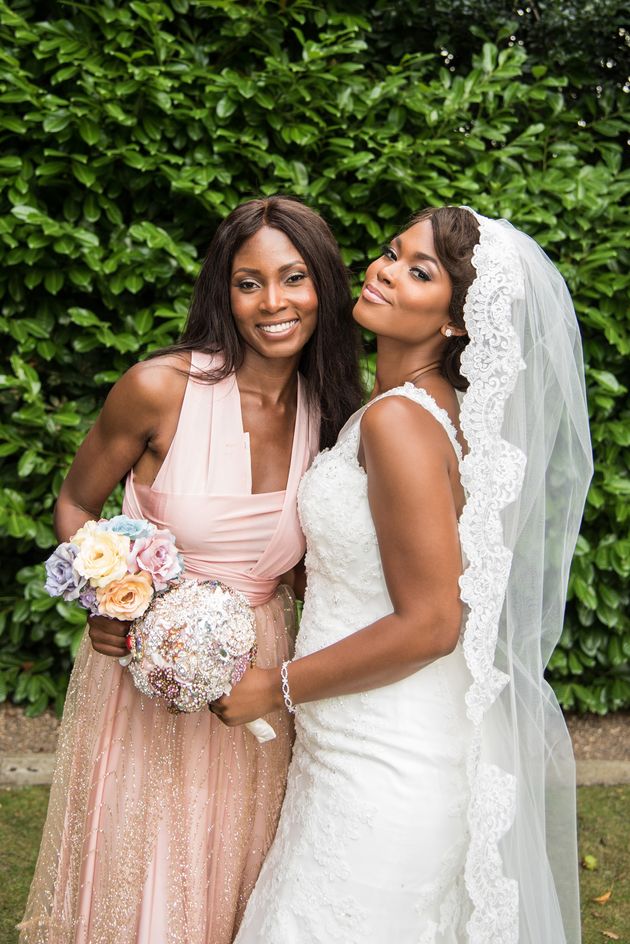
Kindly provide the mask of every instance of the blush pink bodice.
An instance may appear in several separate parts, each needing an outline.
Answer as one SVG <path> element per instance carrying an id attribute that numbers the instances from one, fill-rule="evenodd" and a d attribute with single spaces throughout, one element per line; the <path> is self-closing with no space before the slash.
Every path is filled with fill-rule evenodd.
<path id="1" fill-rule="evenodd" d="M 239 390 L 234 374 L 213 385 L 194 379 L 195 371 L 208 369 L 213 363 L 211 355 L 194 352 L 191 358 L 191 367 L 176 432 L 167 455 L 152 486 L 143 485 L 134 481 L 133 470 L 127 476 L 123 512 L 131 517 L 143 517 L 172 532 L 184 557 L 186 576 L 204 579 L 216 578 L 245 593 L 252 605 L 267 602 L 276 590 L 280 576 L 296 564 L 304 553 L 305 545 L 297 514 L 297 487 L 318 448 L 318 425 L 308 407 L 302 380 L 298 375 L 298 398 L 290 467 L 286 491 L 252 494 L 251 463 L 249 436 L 243 429 Z"/>

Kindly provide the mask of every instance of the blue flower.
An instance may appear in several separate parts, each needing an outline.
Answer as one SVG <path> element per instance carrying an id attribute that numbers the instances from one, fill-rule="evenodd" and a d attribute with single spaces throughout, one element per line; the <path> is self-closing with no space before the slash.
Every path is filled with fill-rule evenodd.
<path id="1" fill-rule="evenodd" d="M 46 562 L 45 566 L 47 577 L 45 584 L 45 590 L 52 596 L 62 596 L 66 601 L 76 600 L 79 596 L 80 592 L 87 582 L 87 579 L 76 572 L 73 565 L 79 549 L 76 545 L 66 542 L 59 545 Z"/>
<path id="2" fill-rule="evenodd" d="M 108 520 L 103 526 L 103 530 L 109 531 L 126 536 L 133 540 L 150 537 L 156 530 L 156 526 L 144 519 L 133 519 L 125 515 L 118 515 Z"/>

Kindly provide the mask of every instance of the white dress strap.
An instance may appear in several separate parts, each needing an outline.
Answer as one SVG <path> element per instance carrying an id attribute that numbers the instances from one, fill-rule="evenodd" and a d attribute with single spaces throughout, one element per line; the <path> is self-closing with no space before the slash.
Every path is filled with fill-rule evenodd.
<path id="1" fill-rule="evenodd" d="M 352 443 L 358 451 L 360 434 L 360 422 L 366 410 L 378 401 L 390 396 L 404 396 L 417 403 L 433 416 L 446 432 L 457 457 L 458 463 L 462 461 L 463 455 L 462 448 L 457 438 L 456 430 L 446 410 L 439 406 L 431 395 L 423 387 L 416 387 L 412 382 L 408 382 L 403 385 L 391 389 L 376 397 L 363 406 L 348 422 L 340 434 L 339 441 L 346 439 L 348 444 Z"/>

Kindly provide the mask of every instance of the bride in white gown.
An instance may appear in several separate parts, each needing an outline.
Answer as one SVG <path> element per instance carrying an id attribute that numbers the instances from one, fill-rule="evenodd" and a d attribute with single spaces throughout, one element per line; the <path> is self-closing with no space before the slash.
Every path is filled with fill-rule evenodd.
<path id="1" fill-rule="evenodd" d="M 307 590 L 294 661 L 278 671 L 253 669 L 214 709 L 228 724 L 239 724 L 283 704 L 295 711 L 296 741 L 279 828 L 247 908 L 235 944 L 575 944 L 580 939 L 577 897 L 573 770 L 570 743 L 555 699 L 541 673 L 561 630 L 567 577 L 590 472 L 590 452 L 579 335 L 570 299 L 560 275 L 537 245 L 506 223 L 481 218 L 464 208 L 445 208 L 419 214 L 369 268 L 354 318 L 377 335 L 378 365 L 373 398 L 345 426 L 335 447 L 319 455 L 301 483 L 298 507 L 307 541 Z M 466 391 L 460 414 L 454 386 Z"/>

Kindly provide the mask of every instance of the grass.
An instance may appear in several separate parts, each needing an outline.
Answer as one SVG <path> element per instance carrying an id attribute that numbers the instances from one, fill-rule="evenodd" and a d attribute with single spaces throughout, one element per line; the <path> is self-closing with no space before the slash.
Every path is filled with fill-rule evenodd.
<path id="1" fill-rule="evenodd" d="M 2 852 L 0 859 L 0 944 L 17 944 L 17 933 L 13 928 L 22 915 L 37 856 L 48 800 L 49 788 L 40 786 L 0 790 L 0 848 Z"/>
<path id="2" fill-rule="evenodd" d="M 581 883 L 583 926 L 583 944 L 605 944 L 610 941 L 630 944 L 630 786 L 612 787 L 581 787 L 578 792 L 580 856 L 595 856 L 597 868 L 591 871 L 581 868 Z M 46 810 L 48 791 L 45 787 L 0 790 L 0 847 L 3 851 L 0 863 L 0 944 L 17 944 L 15 924 L 21 917 L 37 855 L 39 840 Z M 592 900 L 611 891 L 611 895 L 604 904 Z"/>
<path id="3" fill-rule="evenodd" d="M 594 856 L 597 861 L 597 870 L 581 869 L 582 925 L 584 944 L 604 944 L 608 941 L 617 940 L 623 944 L 630 944 L 630 786 L 599 787 L 583 787 L 578 790 L 578 818 L 580 842 L 580 857 Z M 593 900 L 610 892 L 610 898 L 603 905 Z"/>

